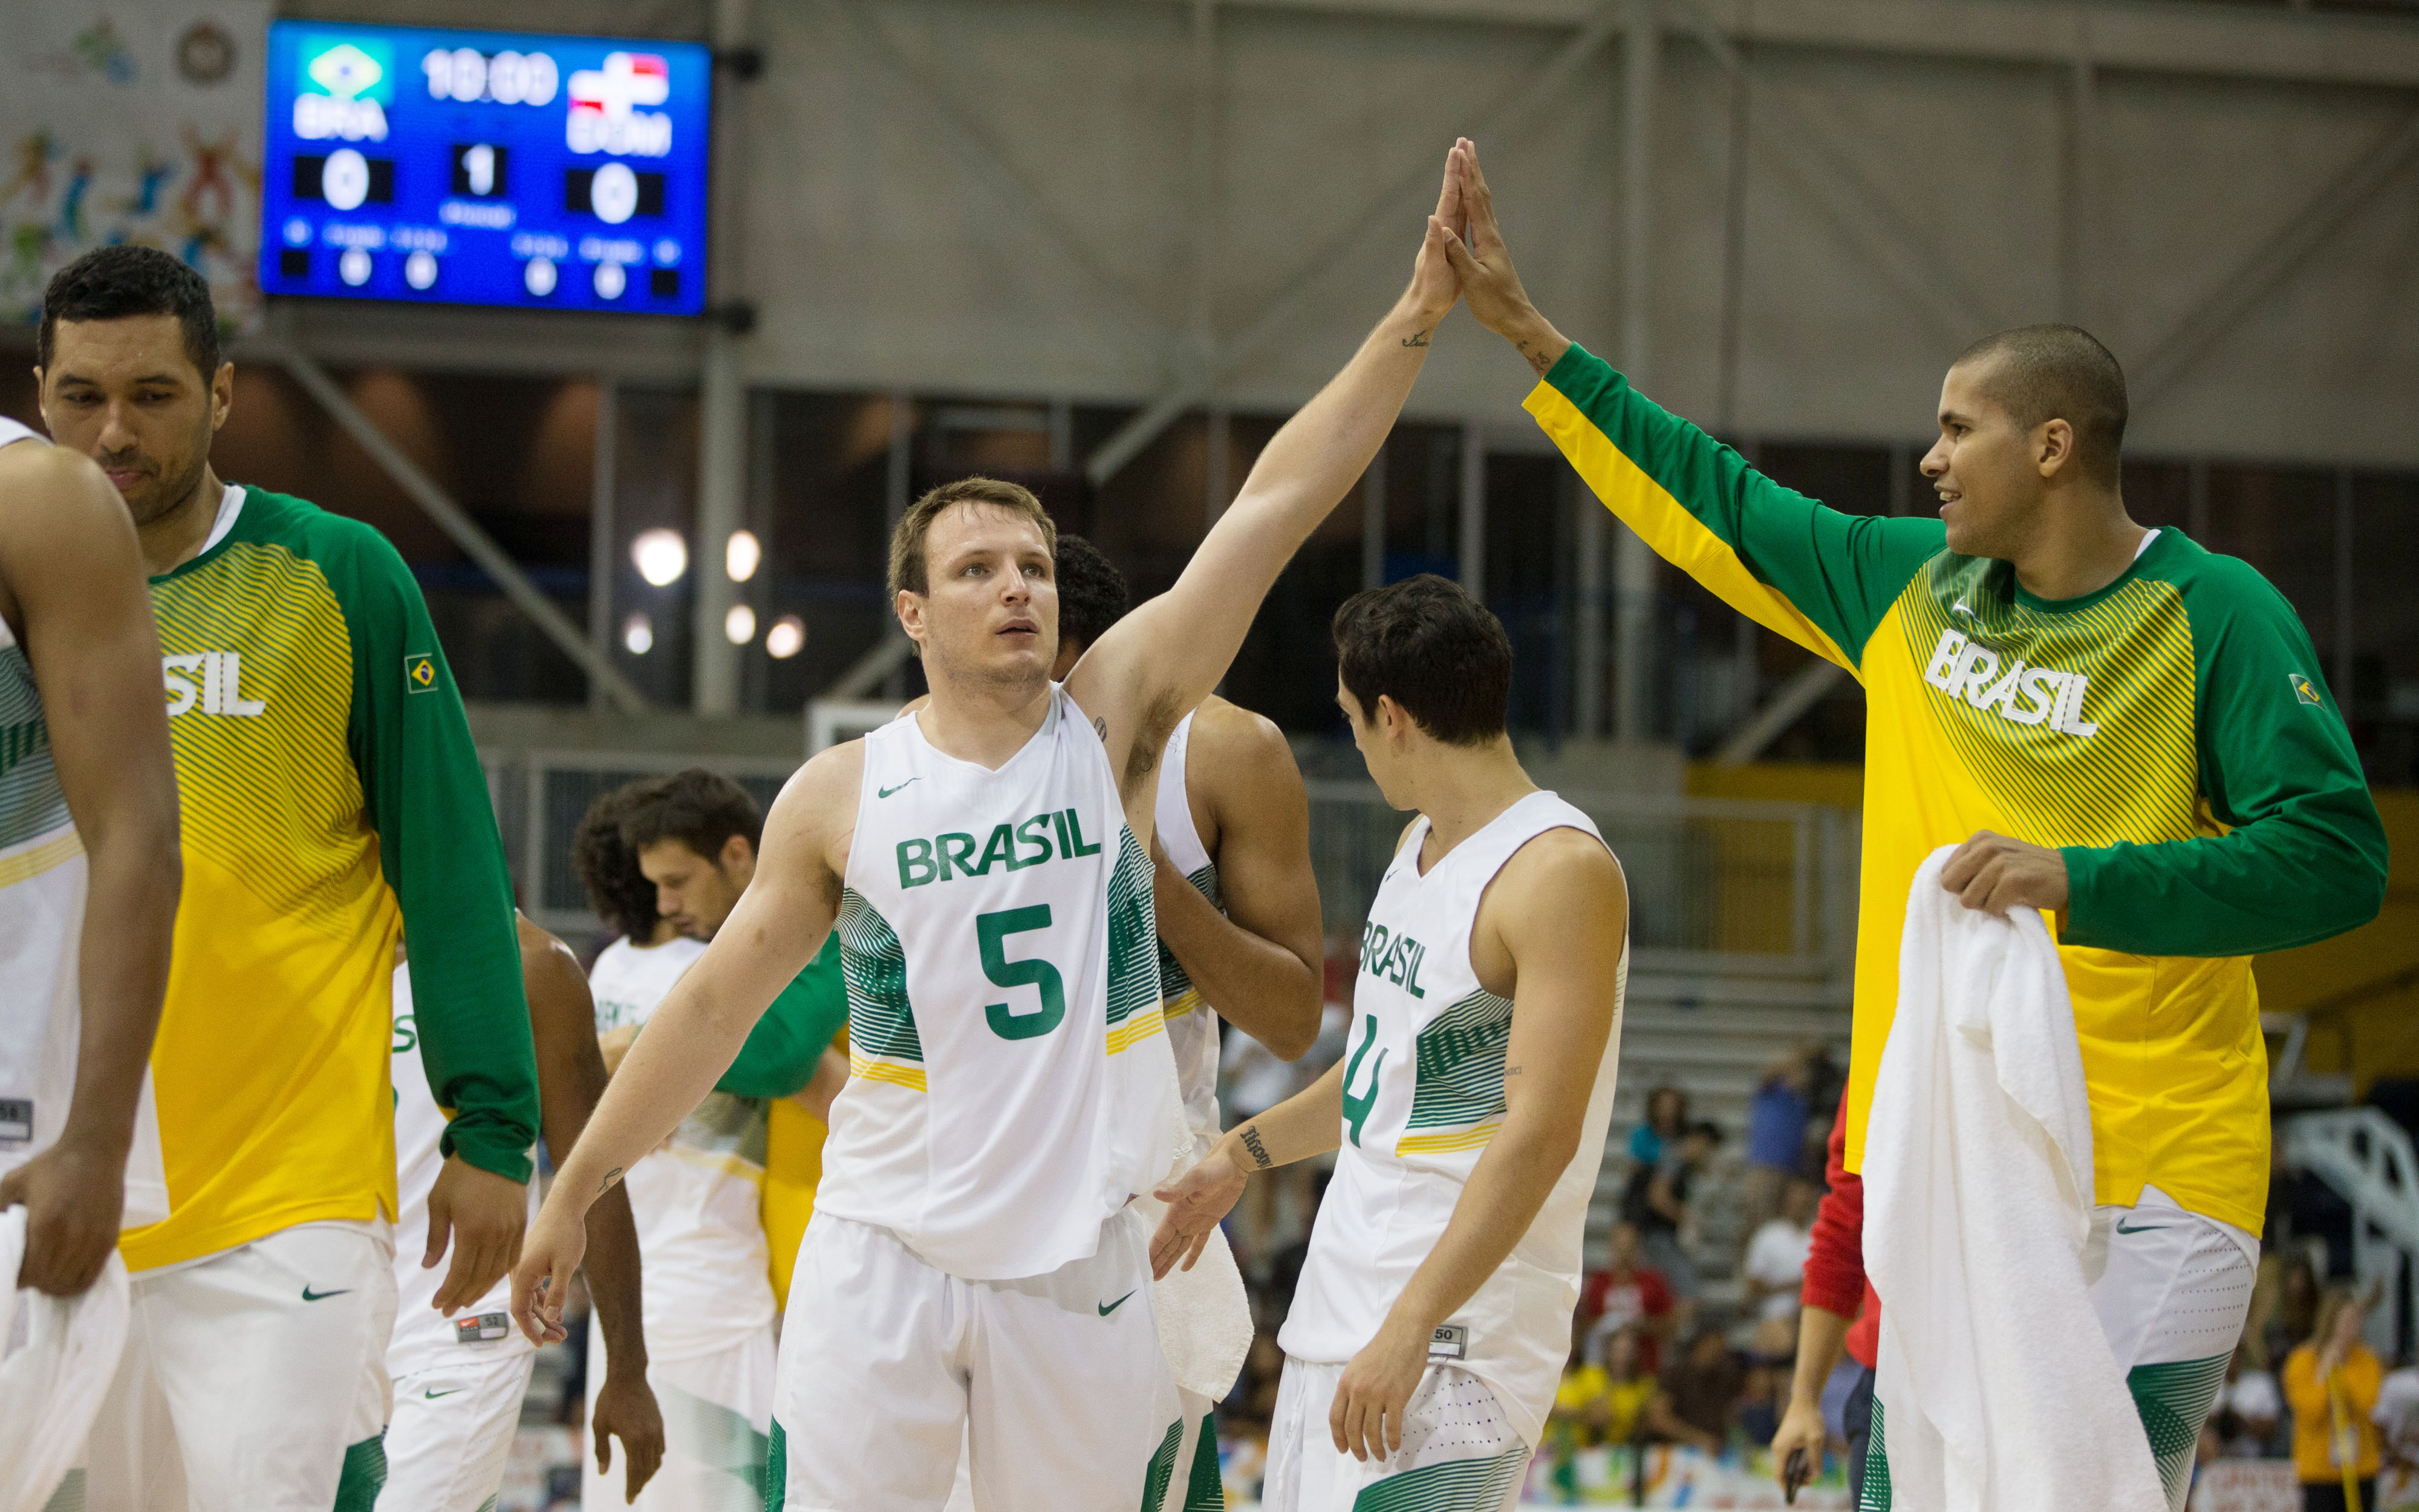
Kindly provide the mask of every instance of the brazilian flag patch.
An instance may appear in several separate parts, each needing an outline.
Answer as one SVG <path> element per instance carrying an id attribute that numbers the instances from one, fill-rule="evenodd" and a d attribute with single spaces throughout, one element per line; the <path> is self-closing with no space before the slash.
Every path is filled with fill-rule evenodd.
<path id="1" fill-rule="evenodd" d="M 2322 700 L 2314 683 L 2304 675 L 2298 673 L 2288 673 L 2288 680 L 2300 702 L 2314 706 L 2322 705 Z"/>
<path id="2" fill-rule="evenodd" d="M 434 691 L 438 683 L 438 677 L 433 655 L 429 653 L 408 654 L 404 660 L 404 673 L 408 693 L 417 694 Z"/>

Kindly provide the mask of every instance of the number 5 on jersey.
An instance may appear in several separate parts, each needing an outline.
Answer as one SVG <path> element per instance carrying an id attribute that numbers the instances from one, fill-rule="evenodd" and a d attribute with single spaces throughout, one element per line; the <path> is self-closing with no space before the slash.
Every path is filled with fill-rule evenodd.
<path id="1" fill-rule="evenodd" d="M 1032 985 L 1038 990 L 1040 1005 L 1038 1012 L 1016 1014 L 1006 1001 L 988 1004 L 985 1011 L 990 1029 L 1003 1039 L 1019 1040 L 1040 1037 L 1056 1028 L 1065 1017 L 1066 1004 L 1062 976 L 1053 965 L 1040 959 L 1009 960 L 1005 949 L 1007 936 L 1049 927 L 1052 914 L 1047 903 L 978 915 L 976 921 L 984 974 L 993 984 L 1004 987 Z"/>

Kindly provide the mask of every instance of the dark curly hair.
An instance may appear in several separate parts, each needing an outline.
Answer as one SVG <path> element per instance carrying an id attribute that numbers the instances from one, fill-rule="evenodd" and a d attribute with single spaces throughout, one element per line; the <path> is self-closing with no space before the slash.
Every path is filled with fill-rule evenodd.
<path id="1" fill-rule="evenodd" d="M 218 321 L 208 283 L 196 270 L 165 252 L 129 243 L 99 248 L 75 259 L 54 275 L 46 288 L 38 337 L 38 364 L 46 371 L 52 366 L 56 325 L 60 322 L 105 321 L 154 314 L 171 314 L 179 320 L 185 352 L 207 386 L 221 364 Z"/>
<path id="2" fill-rule="evenodd" d="M 640 871 L 636 850 L 624 842 L 621 828 L 647 783 L 631 783 L 602 794 L 593 802 L 577 827 L 572 845 L 572 863 L 593 909 L 606 924 L 632 940 L 652 941 L 659 918 L 655 888 Z"/>
<path id="3" fill-rule="evenodd" d="M 1062 533 L 1057 536 L 1055 555 L 1058 591 L 1058 629 L 1060 645 L 1087 648 L 1127 613 L 1130 606 L 1130 590 L 1124 576 L 1092 542 L 1077 534 Z"/>

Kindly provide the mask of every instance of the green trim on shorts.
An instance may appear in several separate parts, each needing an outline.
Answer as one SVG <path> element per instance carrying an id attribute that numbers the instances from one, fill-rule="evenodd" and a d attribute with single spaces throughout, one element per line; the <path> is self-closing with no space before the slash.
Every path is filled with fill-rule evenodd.
<path id="1" fill-rule="evenodd" d="M 2222 1387 L 2231 1353 L 2197 1360 L 2139 1366 L 2129 1371 L 2125 1382 L 2139 1414 L 2170 1509 L 2181 1512 L 2187 1504 L 2196 1441 Z M 1857 1512 L 1890 1512 L 1891 1497 L 1881 1398 L 1874 1396 L 1862 1494 Z"/>
<path id="2" fill-rule="evenodd" d="M 1147 1465 L 1139 1512 L 1159 1512 L 1173 1476 L 1176 1458 L 1179 1449 L 1183 1428 L 1182 1418 L 1172 1423 Z"/>
<path id="3" fill-rule="evenodd" d="M 783 1512 L 786 1501 L 787 1461 L 786 1430 L 776 1417 L 771 1425 L 763 1485 L 763 1512 Z"/>
<path id="4" fill-rule="evenodd" d="M 381 1434 L 347 1446 L 331 1512 L 372 1512 L 386 1480 L 388 1469 Z"/>
<path id="5" fill-rule="evenodd" d="M 1225 1499 L 1219 1452 L 1214 1411 L 1203 1416 L 1189 1475 L 1183 1512 L 1225 1512 Z"/>
<path id="6" fill-rule="evenodd" d="M 1524 1472 L 1531 1455 L 1525 1446 L 1518 1445 L 1497 1457 L 1437 1462 L 1386 1477 L 1364 1487 L 1353 1503 L 1353 1512 L 1495 1512 Z"/>

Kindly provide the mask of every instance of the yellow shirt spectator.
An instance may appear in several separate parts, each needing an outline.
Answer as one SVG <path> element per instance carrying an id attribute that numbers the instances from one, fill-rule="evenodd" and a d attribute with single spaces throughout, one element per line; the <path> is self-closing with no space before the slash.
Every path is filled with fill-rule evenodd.
<path id="1" fill-rule="evenodd" d="M 2285 1364 L 2282 1385 L 2293 1420 L 2294 1459 L 2299 1480 L 2304 1484 L 2332 1484 L 2343 1476 L 2334 1447 L 2338 1416 L 2357 1436 L 2357 1477 L 2364 1480 L 2377 1476 L 2380 1463 L 2380 1438 L 2371 1417 L 2380 1394 L 2383 1372 L 2379 1358 L 2364 1345 L 2353 1345 L 2330 1377 L 2320 1379 L 2319 1348 L 2312 1342 L 2298 1347 Z"/>

